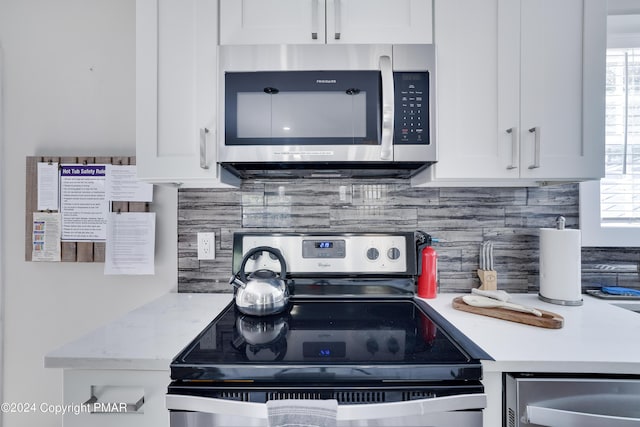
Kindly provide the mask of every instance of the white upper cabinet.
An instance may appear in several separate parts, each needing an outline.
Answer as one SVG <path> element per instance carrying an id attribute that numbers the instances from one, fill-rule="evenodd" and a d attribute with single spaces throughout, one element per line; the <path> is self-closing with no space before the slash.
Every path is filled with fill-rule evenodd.
<path id="1" fill-rule="evenodd" d="M 360 44 L 432 44 L 432 0 L 220 0 L 220 45 L 263 44 L 314 44 L 337 43 Z"/>
<path id="2" fill-rule="evenodd" d="M 324 0 L 220 0 L 220 45 L 280 44 L 325 44 L 325 9 Z"/>
<path id="3" fill-rule="evenodd" d="M 326 0 L 326 17 L 327 43 L 370 44 L 429 44 L 433 42 L 433 33 L 432 0 Z"/>
<path id="4" fill-rule="evenodd" d="M 439 162 L 414 179 L 414 184 L 439 185 L 526 185 L 549 181 L 576 181 L 597 178 L 604 174 L 604 91 L 606 27 L 606 6 L 599 0 L 482 0 L 435 0 L 435 31 L 437 82 L 437 144 L 439 152 Z"/>
<path id="5" fill-rule="evenodd" d="M 173 183 L 187 186 L 210 187 L 223 186 L 221 179 L 236 184 L 236 180 L 220 169 L 216 162 L 217 48 L 217 0 L 136 0 L 136 159 L 139 178 L 152 183 Z"/>
<path id="6" fill-rule="evenodd" d="M 604 176 L 605 64 L 606 42 L 606 2 L 599 0 L 522 0 L 520 13 L 522 25 L 521 32 L 520 138 L 521 146 L 520 166 L 521 176 L 536 179 L 550 180 L 599 178 Z M 511 111 L 502 110 L 501 115 L 516 123 Z M 600 25 L 590 25 L 596 16 L 600 17 Z M 600 39 L 594 39 L 595 34 L 600 34 Z M 503 5 L 510 0 L 502 0 Z"/>
<path id="7" fill-rule="evenodd" d="M 502 142 L 497 127 L 498 99 L 497 8 L 497 1 L 459 0 L 436 0 L 434 13 L 436 18 L 435 35 L 436 57 L 436 143 L 438 151 L 438 162 L 422 175 L 436 173 L 435 179 L 484 178 L 494 177 L 499 173 L 517 178 L 517 171 L 507 170 L 505 166 L 510 160 L 509 145 Z"/>

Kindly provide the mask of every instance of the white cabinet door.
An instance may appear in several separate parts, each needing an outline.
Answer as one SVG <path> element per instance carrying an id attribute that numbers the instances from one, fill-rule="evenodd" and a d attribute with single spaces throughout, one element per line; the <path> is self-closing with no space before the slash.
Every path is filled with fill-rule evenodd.
<path id="1" fill-rule="evenodd" d="M 432 0 L 326 0 L 326 13 L 327 43 L 370 44 L 429 44 L 433 42 L 432 19 Z"/>
<path id="2" fill-rule="evenodd" d="M 110 370 L 80 370 L 68 369 L 63 372 L 64 390 L 64 405 L 68 412 L 63 415 L 63 427 L 130 427 L 169 427 L 169 415 L 165 405 L 165 398 L 167 387 L 170 381 L 169 371 L 132 371 Z"/>
<path id="3" fill-rule="evenodd" d="M 325 0 L 220 0 L 220 45 L 236 44 L 325 44 Z"/>
<path id="4" fill-rule="evenodd" d="M 553 179 L 598 178 L 604 174 L 604 113 L 605 73 L 604 50 L 606 13 L 604 3 L 597 0 L 523 0 L 521 12 L 521 127 L 521 176 L 537 179 Z M 602 56 L 601 60 L 592 53 L 598 46 Z M 594 38 L 594 33 L 602 35 L 601 42 Z M 597 25 L 598 13 L 603 24 Z M 589 25 L 594 20 L 595 25 Z"/>
<path id="5" fill-rule="evenodd" d="M 221 172 L 216 163 L 216 99 L 217 77 L 217 0 L 136 0 L 136 150 L 138 175 L 141 179 L 154 183 L 173 183 L 202 186 L 220 186 Z"/>
<path id="6" fill-rule="evenodd" d="M 436 137 L 439 161 L 431 168 L 437 179 L 488 179 L 500 177 L 518 177 L 517 169 L 506 169 L 511 160 L 511 136 L 500 133 L 497 125 L 499 84 L 498 52 L 496 43 L 498 31 L 498 0 L 436 0 L 434 12 L 438 21 L 435 30 L 437 81 L 437 116 Z"/>
<path id="7" fill-rule="evenodd" d="M 432 0 L 220 0 L 220 45 L 293 44 L 314 44 L 337 43 L 360 44 L 432 44 Z"/>
<path id="8" fill-rule="evenodd" d="M 412 181 L 414 185 L 531 185 L 545 181 L 576 181 L 595 178 L 603 174 L 604 144 L 604 93 L 606 9 L 598 0 L 569 0 L 559 3 L 552 0 L 485 0 L 481 2 L 470 0 L 435 0 L 435 31 L 437 79 L 437 128 L 438 163 Z"/>

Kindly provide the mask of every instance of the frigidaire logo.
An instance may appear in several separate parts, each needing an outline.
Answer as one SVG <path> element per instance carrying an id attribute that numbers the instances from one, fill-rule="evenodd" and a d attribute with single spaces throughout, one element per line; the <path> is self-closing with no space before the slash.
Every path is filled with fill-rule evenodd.
<path id="1" fill-rule="evenodd" d="M 334 84 L 338 82 L 334 79 L 318 79 L 317 78 L 316 83 L 323 84 Z"/>

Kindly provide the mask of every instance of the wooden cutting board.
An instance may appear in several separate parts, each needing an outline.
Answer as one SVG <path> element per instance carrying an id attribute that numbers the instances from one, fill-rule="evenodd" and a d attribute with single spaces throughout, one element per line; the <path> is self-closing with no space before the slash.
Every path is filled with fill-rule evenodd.
<path id="1" fill-rule="evenodd" d="M 564 320 L 563 317 L 555 313 L 543 310 L 537 308 L 542 314 L 541 318 L 529 313 L 523 313 L 501 308 L 484 308 L 471 306 L 465 303 L 462 297 L 455 297 L 452 303 L 454 309 L 492 317 L 509 321 L 526 324 L 534 326 L 552 329 L 558 329 L 563 327 Z"/>

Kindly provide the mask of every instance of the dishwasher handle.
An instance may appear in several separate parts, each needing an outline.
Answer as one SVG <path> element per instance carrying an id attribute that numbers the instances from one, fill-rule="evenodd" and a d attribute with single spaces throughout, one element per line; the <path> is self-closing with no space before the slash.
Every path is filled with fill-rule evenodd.
<path id="1" fill-rule="evenodd" d="M 408 401 L 368 404 L 351 404 L 338 405 L 336 417 L 338 421 L 345 421 L 390 418 L 400 416 L 420 415 L 432 413 L 485 409 L 487 400 L 486 394 L 476 393 Z M 257 418 L 267 419 L 267 405 L 263 403 L 245 402 L 196 396 L 167 394 L 166 399 L 166 406 L 168 410 L 200 412 L 224 415 L 235 415 L 245 413 Z"/>
<path id="2" fill-rule="evenodd" d="M 604 426 L 611 427 L 640 427 L 640 415 L 637 409 L 638 401 L 638 396 L 622 395 L 600 394 L 596 395 L 578 396 L 558 399 L 530 404 L 526 406 L 525 422 L 543 426 L 565 426 L 598 427 Z M 600 408 L 607 408 L 601 411 Z"/>

